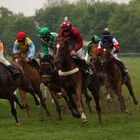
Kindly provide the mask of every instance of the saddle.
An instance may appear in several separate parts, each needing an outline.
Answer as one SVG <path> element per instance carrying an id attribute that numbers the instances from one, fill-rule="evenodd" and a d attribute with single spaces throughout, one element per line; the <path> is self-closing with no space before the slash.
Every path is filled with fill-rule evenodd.
<path id="1" fill-rule="evenodd" d="M 33 67 L 37 69 L 38 72 L 40 72 L 40 66 L 35 59 L 33 59 L 27 62 L 27 63 Z"/>
<path id="2" fill-rule="evenodd" d="M 82 74 L 87 75 L 92 75 L 93 74 L 93 70 L 92 72 L 90 65 L 85 62 L 87 61 L 80 59 L 76 58 L 72 58 L 72 59 L 76 64 L 76 66 L 77 64 L 80 69 L 82 73 Z"/>
<path id="3" fill-rule="evenodd" d="M 125 69 L 126 71 L 126 69 L 123 63 L 120 61 L 114 58 L 114 62 L 117 64 L 120 69 L 122 76 L 125 77 L 126 75 Z"/>

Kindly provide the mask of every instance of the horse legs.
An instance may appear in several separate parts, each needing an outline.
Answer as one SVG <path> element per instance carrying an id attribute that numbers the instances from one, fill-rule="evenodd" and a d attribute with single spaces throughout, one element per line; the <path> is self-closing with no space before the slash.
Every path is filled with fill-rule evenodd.
<path id="1" fill-rule="evenodd" d="M 131 78 L 127 76 L 127 80 L 126 80 L 125 84 L 128 89 L 130 94 L 133 99 L 134 104 L 137 105 L 138 103 L 134 95 L 133 89 L 132 86 L 130 79 Z"/>
<path id="2" fill-rule="evenodd" d="M 17 117 L 17 113 L 14 105 L 14 97 L 10 97 L 12 98 L 10 99 L 9 100 L 11 107 L 11 112 L 14 117 L 16 121 L 16 125 L 19 126 L 20 125 Z"/>
<path id="3" fill-rule="evenodd" d="M 20 89 L 19 88 L 19 93 L 22 99 L 22 102 L 25 107 L 26 105 L 26 112 L 28 119 L 30 116 L 30 110 L 29 105 L 27 100 L 26 93 L 24 90 Z"/>
<path id="4" fill-rule="evenodd" d="M 92 95 L 93 95 L 96 106 L 96 110 L 98 114 L 99 122 L 102 123 L 102 117 L 101 117 L 102 115 L 101 110 L 100 103 L 99 90 L 93 89 L 92 91 Z"/>
<path id="5" fill-rule="evenodd" d="M 90 102 L 92 99 L 93 98 L 89 95 L 88 94 L 87 88 L 89 84 L 90 79 L 89 81 L 90 77 L 90 75 L 89 75 L 85 76 L 85 78 L 83 84 L 83 93 L 85 97 L 85 101 L 89 109 L 89 112 L 92 113 L 92 108 L 91 110 Z"/>
<path id="6" fill-rule="evenodd" d="M 61 111 L 61 106 L 59 104 L 58 98 L 56 94 L 57 94 L 57 92 L 53 90 L 50 89 L 51 96 L 53 99 L 56 106 L 56 110 L 58 114 L 59 118 L 59 120 L 62 120 Z"/>
<path id="7" fill-rule="evenodd" d="M 21 109 L 24 109 L 28 107 L 24 105 L 21 105 L 19 101 L 18 100 L 18 99 L 14 93 L 13 97 L 14 95 L 14 101 L 18 104 Z"/>
<path id="8" fill-rule="evenodd" d="M 128 112 L 126 109 L 124 98 L 122 95 L 122 92 L 121 83 L 118 83 L 114 90 L 115 90 L 115 94 L 116 93 L 118 97 L 118 101 L 120 102 L 121 112 Z"/>
<path id="9" fill-rule="evenodd" d="M 82 123 L 86 123 L 87 121 L 86 115 L 85 115 L 83 107 L 82 98 L 81 93 L 81 89 L 82 89 L 80 84 L 79 82 L 76 88 L 76 98 L 77 102 L 78 110 L 79 111 L 81 115 Z"/>
<path id="10" fill-rule="evenodd" d="M 50 116 L 50 113 L 47 108 L 45 103 L 44 102 L 42 95 L 42 93 L 40 89 L 36 89 L 36 91 L 35 89 L 36 93 L 38 96 L 40 100 L 40 102 L 42 106 L 45 110 L 48 116 Z"/>
<path id="11" fill-rule="evenodd" d="M 35 95 L 34 91 L 30 91 L 30 93 L 33 97 L 36 104 L 38 107 L 40 105 L 39 101 Z"/>
<path id="12" fill-rule="evenodd" d="M 90 114 L 91 112 L 92 114 L 92 108 L 91 110 L 90 102 L 92 99 L 93 98 L 89 96 L 87 92 L 88 92 L 87 89 L 83 91 L 83 93 L 85 97 L 85 101 L 88 106 Z"/>
<path id="13" fill-rule="evenodd" d="M 74 97 L 70 96 L 68 101 L 68 97 L 65 90 L 63 88 L 62 90 L 62 96 L 65 100 L 65 101 L 67 104 L 70 110 L 73 117 L 80 118 L 81 115 L 79 113 L 76 108 L 76 105 L 74 101 L 73 102 L 73 98 Z"/>

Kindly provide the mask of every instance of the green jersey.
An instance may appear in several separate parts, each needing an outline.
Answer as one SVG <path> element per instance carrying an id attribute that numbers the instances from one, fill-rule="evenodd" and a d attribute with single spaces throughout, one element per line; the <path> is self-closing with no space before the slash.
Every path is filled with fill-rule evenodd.
<path id="1" fill-rule="evenodd" d="M 43 46 L 41 50 L 41 53 L 44 57 L 44 55 L 53 55 L 53 49 L 55 46 L 55 40 L 58 35 L 56 32 L 51 32 L 50 34 L 50 38 L 48 42 L 47 42 L 42 39 L 41 40 L 42 46 Z"/>
<path id="2" fill-rule="evenodd" d="M 91 58 L 92 52 L 91 53 L 92 46 L 92 42 L 91 40 L 87 47 L 88 54 Z"/>

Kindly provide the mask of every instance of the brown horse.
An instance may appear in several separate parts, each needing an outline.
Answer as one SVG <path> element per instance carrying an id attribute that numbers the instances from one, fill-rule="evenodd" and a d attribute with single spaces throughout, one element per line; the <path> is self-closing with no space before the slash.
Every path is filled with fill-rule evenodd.
<path id="1" fill-rule="evenodd" d="M 102 68 L 103 70 L 103 61 L 100 53 L 99 55 L 97 52 L 98 43 L 92 43 L 91 53 L 91 57 L 90 62 L 93 64 L 95 69 L 97 73 L 99 78 L 100 88 L 100 97 L 102 98 L 104 96 L 104 92 L 108 93 L 107 94 L 107 100 L 110 104 L 111 100 L 111 96 L 114 94 L 112 94 L 112 90 L 106 79 L 106 74 L 104 74 Z M 101 87 L 105 87 L 106 91 L 105 92 L 104 88 Z"/>
<path id="2" fill-rule="evenodd" d="M 107 76 L 107 80 L 109 84 L 114 91 L 115 93 L 118 97 L 119 103 L 120 103 L 121 111 L 124 112 L 129 112 L 126 109 L 124 98 L 122 94 L 122 85 L 125 84 L 128 89 L 131 96 L 133 100 L 134 104 L 137 104 L 137 100 L 135 98 L 132 86 L 131 81 L 129 74 L 127 74 L 124 76 L 123 77 L 122 72 L 118 64 L 116 63 L 118 63 L 116 59 L 112 56 L 111 52 L 111 48 L 104 48 L 102 52 L 103 68 L 103 74 L 104 72 Z"/>
<path id="3" fill-rule="evenodd" d="M 24 93 L 22 94 L 26 93 L 22 91 L 24 91 L 29 92 L 33 97 L 35 101 L 36 105 L 37 105 L 41 104 L 42 106 L 45 110 L 48 115 L 50 115 L 50 114 L 44 102 L 44 100 L 42 96 L 42 93 L 40 88 L 41 82 L 41 77 L 38 70 L 27 61 L 25 56 L 23 55 L 22 55 L 17 54 L 13 56 L 14 61 L 19 65 L 23 74 L 22 78 L 23 80 L 21 81 L 23 81 L 19 88 L 19 90 L 20 90 Z M 25 101 L 23 101 L 27 103 L 26 98 L 24 95 L 23 95 L 22 96 Z M 37 98 L 38 96 L 39 100 Z"/>
<path id="4" fill-rule="evenodd" d="M 68 96 L 71 103 L 72 101 L 75 105 L 75 100 L 76 102 L 76 109 L 78 106 L 78 112 L 80 113 L 81 117 L 83 123 L 87 122 L 87 120 L 86 116 L 84 112 L 84 108 L 82 100 L 82 90 L 85 79 L 81 72 L 74 61 L 73 61 L 69 55 L 70 51 L 69 49 L 70 44 L 69 39 L 64 39 L 62 38 L 58 40 L 58 43 L 56 47 L 55 58 L 56 59 L 54 59 L 58 69 L 58 73 L 60 77 L 61 87 L 63 92 L 64 91 Z M 96 105 L 96 109 L 98 113 L 100 123 L 101 121 L 101 109 L 99 103 L 99 87 L 97 83 L 98 83 L 97 75 L 94 73 L 95 74 L 91 77 L 89 77 L 90 81 L 88 81 L 88 87 L 90 91 L 91 91 L 95 101 Z M 73 96 L 76 96 L 76 98 L 73 98 Z"/>
<path id="5" fill-rule="evenodd" d="M 41 60 L 40 66 L 40 70 L 42 78 L 42 82 L 48 87 L 52 98 L 53 99 L 56 106 L 56 110 L 58 114 L 59 120 L 62 120 L 61 109 L 61 105 L 60 107 L 58 93 L 60 93 L 61 91 L 62 95 L 60 95 L 64 98 L 68 106 L 71 111 L 73 116 L 75 117 L 79 117 L 79 115 L 75 114 L 72 109 L 72 107 L 69 102 L 67 96 L 64 92 L 62 94 L 60 80 L 58 73 L 55 70 L 53 57 L 51 56 L 47 56 L 42 59 Z"/>
<path id="6" fill-rule="evenodd" d="M 14 93 L 15 90 L 20 86 L 21 82 L 21 72 L 20 70 L 20 75 L 17 79 L 13 80 L 13 78 L 11 74 L 7 68 L 2 64 L 0 64 L 0 98 L 4 99 L 8 99 L 10 103 L 11 107 L 11 112 L 14 117 L 16 121 L 16 125 L 18 126 L 19 125 L 19 121 L 17 117 L 17 114 L 16 109 L 14 105 L 14 102 L 16 102 L 19 106 L 21 109 L 26 108 L 26 107 L 20 104 L 18 100 L 18 99 Z M 17 67 L 16 64 L 13 63 L 13 65 Z"/>

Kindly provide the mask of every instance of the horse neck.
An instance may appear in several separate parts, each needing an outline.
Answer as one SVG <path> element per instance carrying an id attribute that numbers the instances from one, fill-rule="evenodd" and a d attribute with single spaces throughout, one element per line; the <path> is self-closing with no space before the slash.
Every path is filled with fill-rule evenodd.
<path id="1" fill-rule="evenodd" d="M 116 64 L 113 57 L 111 57 L 107 59 L 105 60 L 107 61 L 103 62 L 103 69 L 108 73 L 112 75 L 113 73 L 114 75 L 115 70 L 115 66 Z"/>
<path id="2" fill-rule="evenodd" d="M 97 72 L 101 72 L 102 70 L 102 62 L 99 57 L 95 57 L 97 58 L 93 60 L 95 61 L 93 62 Z"/>
<path id="3" fill-rule="evenodd" d="M 71 56 L 67 56 L 63 61 L 62 66 L 62 70 L 67 71 L 74 69 L 76 66 L 75 64 L 70 57 Z"/>

